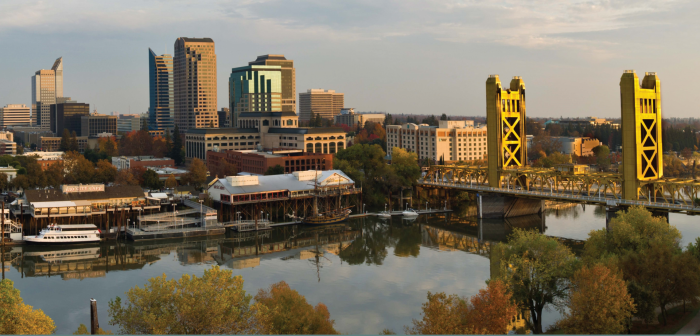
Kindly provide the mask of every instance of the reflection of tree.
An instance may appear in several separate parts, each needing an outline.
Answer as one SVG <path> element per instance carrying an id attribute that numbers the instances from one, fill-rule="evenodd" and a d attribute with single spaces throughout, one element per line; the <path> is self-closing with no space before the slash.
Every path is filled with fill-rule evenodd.
<path id="1" fill-rule="evenodd" d="M 606 218 L 606 208 L 603 206 L 602 206 L 599 205 L 594 207 L 594 214 L 596 218 Z"/>
<path id="2" fill-rule="evenodd" d="M 421 230 L 420 225 L 414 225 L 394 231 L 399 233 L 395 236 L 398 240 L 395 245 L 394 252 L 395 255 L 401 257 L 406 257 L 411 256 L 416 257 L 420 254 L 421 236 Z"/>
<path id="3" fill-rule="evenodd" d="M 383 261 L 386 257 L 388 253 L 387 248 L 395 245 L 395 241 L 390 232 L 397 229 L 393 224 L 385 224 L 379 223 L 374 219 L 368 218 L 356 224 L 362 232 L 362 236 L 353 241 L 348 247 L 339 253 L 339 257 L 344 261 L 352 265 L 356 265 L 364 263 L 371 264 L 382 265 Z"/>

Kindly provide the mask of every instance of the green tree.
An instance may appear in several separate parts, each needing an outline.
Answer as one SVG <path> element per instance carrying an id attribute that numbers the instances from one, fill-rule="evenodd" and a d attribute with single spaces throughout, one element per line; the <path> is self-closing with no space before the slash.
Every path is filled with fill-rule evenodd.
<path id="1" fill-rule="evenodd" d="M 445 121 L 449 120 L 449 117 L 444 113 L 443 113 L 440 119 L 441 120 Z"/>
<path id="2" fill-rule="evenodd" d="M 59 149 L 61 151 L 66 152 L 70 150 L 71 137 L 70 132 L 68 129 L 64 129 L 62 135 L 60 144 Z"/>
<path id="3" fill-rule="evenodd" d="M 563 314 L 563 319 L 557 323 L 557 327 L 569 334 L 622 334 L 625 330 L 628 322 L 635 310 L 635 306 L 632 298 L 628 292 L 626 284 L 621 275 L 614 272 L 602 265 L 595 265 L 589 268 L 585 266 L 574 274 L 570 291 L 567 301 L 567 309 Z"/>
<path id="4" fill-rule="evenodd" d="M 571 250 L 555 239 L 536 232 L 516 229 L 507 243 L 498 243 L 497 248 L 502 255 L 499 276 L 509 287 L 515 302 L 521 310 L 530 311 L 530 317 L 527 324 L 531 331 L 536 334 L 542 334 L 542 313 L 544 308 L 550 305 L 561 307 L 562 300 L 566 298 L 568 287 L 568 280 L 575 270 L 577 262 Z"/>
<path id="5" fill-rule="evenodd" d="M 9 177 L 8 175 L 4 173 L 0 173 L 0 190 L 4 191 L 5 190 L 10 186 Z"/>
<path id="6" fill-rule="evenodd" d="M 385 129 L 387 125 L 393 125 L 394 123 L 394 122 L 393 118 L 391 114 L 387 113 L 385 116 L 384 125 Z"/>
<path id="7" fill-rule="evenodd" d="M 20 291 L 14 288 L 12 280 L 7 279 L 0 280 L 0 334 L 31 334 L 35 335 L 42 334 L 52 334 L 55 330 L 55 325 L 52 319 L 46 315 L 39 309 L 35 309 L 31 306 L 24 304 L 20 295 Z"/>
<path id="8" fill-rule="evenodd" d="M 172 138 L 169 130 L 166 130 L 164 139 L 165 141 L 165 154 L 166 156 L 170 156 L 172 155 L 173 147 Z"/>
<path id="9" fill-rule="evenodd" d="M 320 114 L 316 114 L 315 120 L 314 123 L 314 127 L 323 127 L 324 120 Z"/>
<path id="10" fill-rule="evenodd" d="M 149 169 L 148 168 L 144 174 L 143 173 L 142 180 L 143 178 L 144 187 L 151 189 L 161 189 L 163 185 L 164 184 L 160 181 L 159 176 L 156 172 L 156 171 Z"/>
<path id="11" fill-rule="evenodd" d="M 433 115 L 423 119 L 421 122 L 423 124 L 427 124 L 431 126 L 439 126 L 439 122 L 435 116 Z"/>
<path id="12" fill-rule="evenodd" d="M 278 164 L 274 166 L 268 168 L 264 174 L 265 175 L 275 175 L 284 174 L 284 167 L 282 167 L 282 166 Z"/>
<path id="13" fill-rule="evenodd" d="M 661 322 L 666 324 L 668 303 L 684 301 L 694 301 L 698 294 L 700 281 L 696 280 L 700 275 L 700 265 L 692 250 L 682 251 L 680 241 L 682 237 L 678 229 L 671 225 L 663 218 L 654 216 L 642 206 L 634 206 L 625 211 L 619 211 L 610 223 L 611 230 L 600 230 L 591 232 L 584 248 L 584 259 L 591 263 L 597 261 L 619 268 L 628 284 L 628 290 L 637 304 L 636 316 L 650 322 L 655 315 L 654 304 L 661 309 Z"/>
<path id="14" fill-rule="evenodd" d="M 174 160 L 176 165 L 182 165 L 184 161 L 183 149 L 182 138 L 179 131 L 179 127 L 176 125 L 174 129 L 173 136 L 172 153 L 170 153 L 170 157 Z"/>
<path id="15" fill-rule="evenodd" d="M 386 198 L 385 192 L 386 188 L 387 178 L 394 174 L 383 158 L 387 155 L 379 145 L 360 144 L 356 144 L 338 152 L 333 162 L 334 169 L 339 169 L 355 181 L 356 185 L 361 185 L 363 189 L 363 197 L 368 206 L 384 205 Z"/>
<path id="16" fill-rule="evenodd" d="M 604 145 L 600 145 L 592 149 L 594 154 L 596 157 L 596 162 L 598 166 L 599 167 L 604 170 L 610 169 L 609 168 L 611 163 L 610 162 L 610 151 L 608 147 Z"/>
<path id="17" fill-rule="evenodd" d="M 19 155 L 23 155 L 24 153 L 24 146 L 23 146 L 20 144 L 18 144 L 17 147 L 17 154 Z"/>
<path id="18" fill-rule="evenodd" d="M 271 326 L 267 307 L 259 303 L 251 304 L 252 296 L 247 294 L 243 288 L 244 279 L 240 276 L 232 276 L 232 271 L 214 267 L 204 271 L 203 277 L 184 275 L 179 280 L 167 279 L 166 276 L 151 278 L 144 288 L 135 287 L 126 292 L 125 302 L 119 297 L 109 302 L 108 313 L 111 319 L 110 324 L 119 327 L 124 334 L 268 334 Z"/>
<path id="19" fill-rule="evenodd" d="M 330 314 L 327 308 L 323 303 L 319 303 L 314 307 L 306 301 L 305 297 L 301 295 L 295 290 L 291 289 L 287 283 L 281 281 L 270 286 L 268 290 L 260 289 L 258 293 L 255 297 L 255 301 L 267 307 L 270 314 L 273 334 L 339 334 L 333 327 L 334 321 L 330 319 Z"/>

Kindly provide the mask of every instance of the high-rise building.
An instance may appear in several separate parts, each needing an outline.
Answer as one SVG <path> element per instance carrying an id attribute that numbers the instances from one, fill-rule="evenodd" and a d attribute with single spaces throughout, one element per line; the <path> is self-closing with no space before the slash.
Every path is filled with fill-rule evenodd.
<path id="1" fill-rule="evenodd" d="M 226 127 L 226 128 L 231 127 L 230 124 L 230 118 L 231 116 L 229 108 L 222 108 L 216 113 L 218 113 L 219 121 L 219 127 L 223 128 Z"/>
<path id="2" fill-rule="evenodd" d="M 299 93 L 300 111 L 299 119 L 303 121 L 308 121 L 310 118 L 312 113 L 315 115 L 319 115 L 325 119 L 333 119 L 335 115 L 338 115 L 344 106 L 344 93 L 337 93 L 333 90 L 314 89 L 310 89 L 305 93 Z"/>
<path id="3" fill-rule="evenodd" d="M 117 123 L 117 131 L 122 134 L 129 133 L 127 132 L 137 131 L 141 129 L 141 117 L 137 114 L 120 114 Z"/>
<path id="4" fill-rule="evenodd" d="M 218 127 L 217 102 L 217 81 L 215 44 L 211 38 L 194 38 L 180 37 L 175 41 L 173 65 L 174 79 L 174 111 L 175 123 L 182 132 L 189 129 L 209 127 L 212 123 L 214 127 Z"/>
<path id="5" fill-rule="evenodd" d="M 41 128 L 50 129 L 50 106 L 56 103 L 56 98 L 63 97 L 63 68 L 62 57 L 58 57 L 50 70 L 43 70 L 36 71 L 34 76 L 32 76 L 32 101 L 31 120 L 36 122 Z"/>
<path id="6" fill-rule="evenodd" d="M 149 117 L 149 129 L 154 130 L 165 130 L 174 128 L 174 97 L 173 60 L 172 55 L 166 54 L 158 56 L 149 47 L 149 94 L 150 98 Z"/>
<path id="7" fill-rule="evenodd" d="M 10 126 L 30 126 L 30 108 L 23 104 L 7 104 L 4 108 L 0 108 L 0 127 L 4 128 Z"/>
<path id="8" fill-rule="evenodd" d="M 281 111 L 285 112 L 289 111 L 296 112 L 296 78 L 294 64 L 293 60 L 287 60 L 284 55 L 279 55 L 270 54 L 266 55 L 258 56 L 256 60 L 252 62 L 249 62 L 249 65 L 276 65 L 281 67 Z"/>
<path id="9" fill-rule="evenodd" d="M 50 109 L 51 131 L 58 136 L 62 135 L 64 128 L 71 132 L 75 131 L 77 135 L 80 135 L 82 126 L 81 117 L 90 115 L 89 104 L 83 103 L 79 103 L 75 101 L 65 101 L 67 102 L 51 105 Z"/>
<path id="10" fill-rule="evenodd" d="M 230 110 L 232 114 L 231 122 L 234 127 L 241 127 L 238 121 L 241 113 L 252 112 L 281 112 L 281 87 L 282 79 L 281 66 L 253 65 L 243 67 L 233 68 L 229 80 L 229 96 Z"/>

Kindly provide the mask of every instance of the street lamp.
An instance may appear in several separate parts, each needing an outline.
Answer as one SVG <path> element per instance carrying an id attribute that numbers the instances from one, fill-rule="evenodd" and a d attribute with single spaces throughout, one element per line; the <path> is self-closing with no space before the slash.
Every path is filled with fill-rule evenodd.
<path id="1" fill-rule="evenodd" d="M 237 216 L 237 221 L 240 225 L 240 211 L 238 211 L 236 212 Z"/>
<path id="2" fill-rule="evenodd" d="M 201 227 L 205 227 L 205 223 L 203 209 L 203 200 L 201 199 L 199 200 L 200 206 L 200 214 L 202 221 L 201 225 L 203 226 Z"/>
<path id="3" fill-rule="evenodd" d="M 366 208 L 365 210 L 366 204 L 363 204 L 363 213 L 366 213 Z"/>
<path id="4" fill-rule="evenodd" d="M 445 199 L 444 204 L 444 210 L 447 210 L 446 205 L 447 201 Z"/>
<path id="5" fill-rule="evenodd" d="M 143 211 L 143 208 L 140 208 L 138 209 L 139 213 L 139 221 L 138 226 L 139 224 L 139 231 L 141 228 L 141 222 L 140 218 L 141 214 L 141 211 Z"/>
<path id="6" fill-rule="evenodd" d="M 176 217 L 175 212 L 176 204 L 172 204 L 173 208 L 173 226 L 176 222 Z"/>
<path id="7" fill-rule="evenodd" d="M 130 225 L 130 219 L 127 219 L 127 229 L 129 229 Z"/>
<path id="8" fill-rule="evenodd" d="M 428 211 L 428 201 L 426 201 L 426 211 Z"/>

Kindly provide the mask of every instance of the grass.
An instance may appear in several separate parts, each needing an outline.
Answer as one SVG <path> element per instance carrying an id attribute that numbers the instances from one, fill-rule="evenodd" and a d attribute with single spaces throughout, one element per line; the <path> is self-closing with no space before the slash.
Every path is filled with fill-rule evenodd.
<path id="1" fill-rule="evenodd" d="M 653 324 L 635 323 L 632 327 L 631 332 L 634 334 L 675 334 L 700 312 L 700 305 L 688 307 L 687 312 L 683 313 L 683 306 L 680 305 L 675 307 L 668 309 L 668 324 L 664 326 L 660 324 Z"/>

